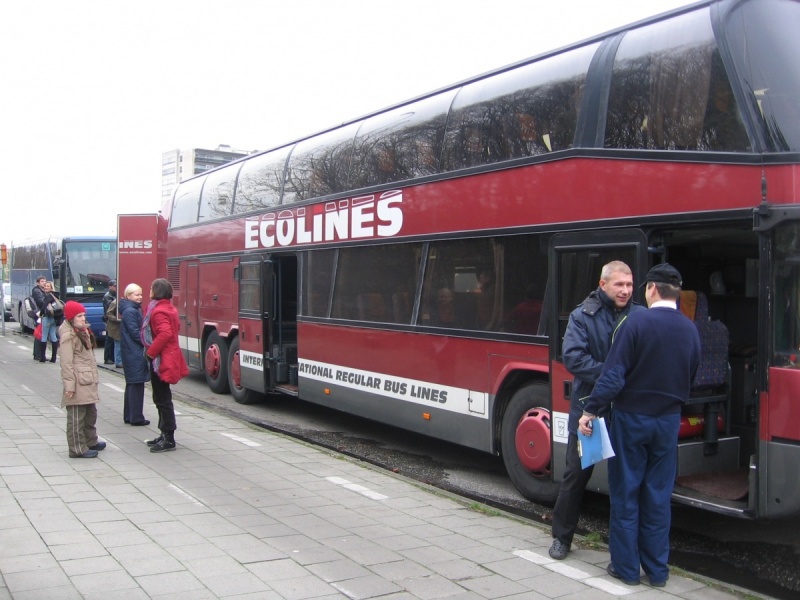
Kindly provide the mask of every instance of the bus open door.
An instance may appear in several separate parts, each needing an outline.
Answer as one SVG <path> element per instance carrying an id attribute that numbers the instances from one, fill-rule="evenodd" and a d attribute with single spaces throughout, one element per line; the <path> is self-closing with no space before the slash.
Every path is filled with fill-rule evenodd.
<path id="1" fill-rule="evenodd" d="M 643 232 L 637 229 L 557 234 L 551 240 L 549 253 L 551 280 L 551 304 L 554 308 L 551 313 L 550 332 L 550 357 L 553 459 L 552 465 L 554 480 L 559 482 L 563 477 L 568 436 L 568 420 L 573 377 L 563 365 L 562 344 L 570 313 L 592 291 L 598 288 L 602 267 L 609 262 L 617 260 L 625 262 L 632 270 L 634 277 L 634 288 L 633 301 L 642 302 L 639 285 L 648 265 L 647 240 Z M 600 463 L 595 471 L 587 489 L 595 491 L 607 491 L 607 475 L 605 463 Z"/>
<path id="2" fill-rule="evenodd" d="M 297 261 L 295 256 L 261 256 L 242 260 L 236 271 L 239 284 L 239 335 L 231 342 L 229 375 L 231 392 L 237 402 L 250 403 L 259 399 L 261 394 L 277 391 L 297 396 L 297 384 L 290 376 L 290 365 L 294 366 L 297 362 L 296 320 L 297 316 Z"/>

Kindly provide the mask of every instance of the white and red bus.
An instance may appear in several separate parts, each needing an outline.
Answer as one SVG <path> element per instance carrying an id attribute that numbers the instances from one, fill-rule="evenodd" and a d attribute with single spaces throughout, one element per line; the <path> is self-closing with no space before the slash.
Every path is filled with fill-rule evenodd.
<path id="1" fill-rule="evenodd" d="M 120 286 L 132 281 L 124 262 L 148 253 L 155 273 L 171 280 L 182 325 L 181 342 L 191 368 L 204 373 L 210 388 L 246 404 L 269 394 L 283 394 L 502 456 L 512 481 L 527 499 L 552 503 L 564 470 L 570 378 L 561 361 L 561 341 L 569 312 L 597 285 L 602 264 L 617 258 L 630 264 L 638 282 L 651 265 L 667 260 L 683 273 L 687 315 L 704 331 L 704 356 L 721 358 L 717 381 L 704 381 L 685 409 L 674 501 L 747 518 L 777 518 L 800 513 L 800 134 L 800 3 L 792 0 L 728 0 L 698 3 L 463 82 L 228 165 L 182 183 L 160 216 L 135 217 L 144 229 L 119 217 Z M 597 468 L 590 489 L 606 490 L 606 471 Z"/>

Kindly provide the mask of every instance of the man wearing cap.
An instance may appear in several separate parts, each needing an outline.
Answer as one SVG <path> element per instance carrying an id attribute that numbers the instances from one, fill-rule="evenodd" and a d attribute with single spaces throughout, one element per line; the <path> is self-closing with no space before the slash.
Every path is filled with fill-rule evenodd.
<path id="1" fill-rule="evenodd" d="M 608 473 L 611 508 L 609 527 L 609 546 L 611 561 L 607 568 L 609 574 L 629 585 L 640 584 L 640 564 L 652 586 L 663 587 L 668 577 L 669 535 L 671 520 L 670 500 L 677 466 L 677 445 L 681 406 L 687 400 L 700 360 L 700 338 L 694 325 L 677 308 L 682 282 L 679 272 L 668 263 L 653 266 L 645 278 L 645 296 L 649 310 L 632 313 L 618 330 L 599 379 L 584 406 L 584 411 L 579 421 L 579 431 L 591 436 L 591 420 L 611 412 L 610 437 L 616 456 L 608 461 Z"/>
<path id="2" fill-rule="evenodd" d="M 111 304 L 117 300 L 117 283 L 115 279 L 111 279 L 108 283 L 108 290 L 103 298 L 103 321 L 107 323 L 107 313 Z M 105 338 L 104 347 L 104 365 L 117 364 L 115 361 L 115 341 L 107 334 Z"/>

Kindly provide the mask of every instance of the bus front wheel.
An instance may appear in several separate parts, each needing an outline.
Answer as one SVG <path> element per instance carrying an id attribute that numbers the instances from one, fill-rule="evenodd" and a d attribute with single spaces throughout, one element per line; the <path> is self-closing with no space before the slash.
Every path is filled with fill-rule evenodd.
<path id="1" fill-rule="evenodd" d="M 242 386 L 241 376 L 240 355 L 240 342 L 238 336 L 232 340 L 228 354 L 228 367 L 227 371 L 229 386 L 231 394 L 236 402 L 242 404 L 252 404 L 261 400 L 261 395 L 254 391 Z"/>
<path id="2" fill-rule="evenodd" d="M 552 481 L 551 420 L 549 393 L 546 384 L 534 383 L 524 386 L 515 392 L 503 416 L 501 434 L 501 451 L 508 474 L 518 491 L 529 500 L 551 506 L 558 496 L 558 485 Z"/>
<path id="3" fill-rule="evenodd" d="M 204 372 L 207 383 L 209 387 L 214 393 L 221 394 L 228 393 L 229 389 L 228 372 L 228 346 L 226 340 L 219 335 L 215 330 L 209 336 L 206 343 L 204 354 Z"/>

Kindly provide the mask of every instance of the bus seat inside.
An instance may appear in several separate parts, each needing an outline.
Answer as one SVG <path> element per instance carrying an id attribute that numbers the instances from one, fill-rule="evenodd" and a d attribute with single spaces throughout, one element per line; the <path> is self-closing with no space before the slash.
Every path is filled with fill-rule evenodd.
<path id="1" fill-rule="evenodd" d="M 731 369 L 728 361 L 729 333 L 727 328 L 721 321 L 709 319 L 707 298 L 704 293 L 688 291 L 681 294 L 681 309 L 685 315 L 687 311 L 695 313 L 693 321 L 699 333 L 701 345 L 701 360 L 684 413 L 691 412 L 693 406 L 702 406 L 704 419 L 703 431 L 704 455 L 716 455 L 719 431 L 717 425 L 720 408 L 724 405 L 725 433 L 730 432 Z M 692 300 L 695 300 L 694 312 L 691 309 Z"/>

